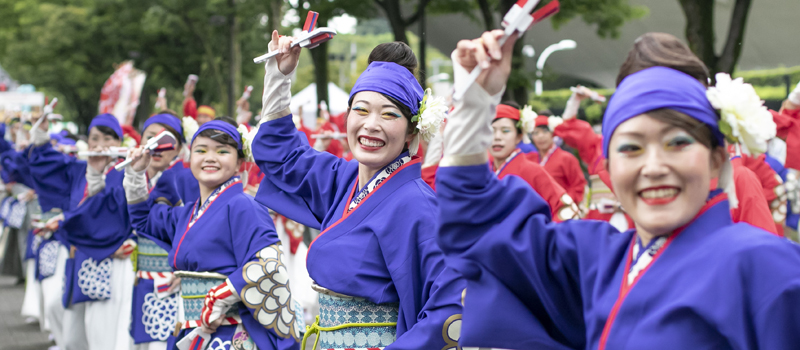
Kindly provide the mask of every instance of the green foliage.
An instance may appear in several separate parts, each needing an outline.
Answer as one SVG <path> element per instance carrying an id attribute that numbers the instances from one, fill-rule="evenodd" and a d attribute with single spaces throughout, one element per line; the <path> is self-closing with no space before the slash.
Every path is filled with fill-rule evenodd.
<path id="1" fill-rule="evenodd" d="M 766 70 L 738 71 L 733 75 L 736 77 L 740 77 L 744 78 L 745 82 L 758 86 L 785 86 L 785 76 L 789 75 L 791 84 L 796 84 L 800 79 L 800 66 L 795 66 L 796 67 L 770 69 Z"/>
<path id="2" fill-rule="evenodd" d="M 744 71 L 736 74 L 738 76 L 743 77 L 747 83 L 777 83 L 780 85 L 774 86 L 764 86 L 754 85 L 754 88 L 761 99 L 765 101 L 782 102 L 786 97 L 786 87 L 783 78 L 784 74 L 788 74 L 792 77 L 791 81 L 794 85 L 800 78 L 795 76 L 800 72 L 800 67 L 792 67 L 794 68 L 756 71 Z M 543 91 L 543 95 L 537 96 L 531 93 L 528 103 L 537 111 L 548 109 L 559 112 L 563 110 L 572 92 L 568 89 L 557 90 Z M 600 123 L 608 102 L 600 104 L 587 99 L 582 102 L 579 117 L 588 121 L 592 124 Z M 614 89 L 594 89 L 600 94 L 607 97 L 607 101 L 614 92 Z"/>
<path id="3" fill-rule="evenodd" d="M 646 6 L 634 6 L 630 5 L 629 0 L 572 0 L 570 1 L 561 1 L 561 11 L 554 16 L 552 22 L 554 28 L 557 29 L 579 15 L 586 24 L 596 25 L 596 32 L 599 37 L 604 38 L 617 38 L 619 35 L 619 29 L 626 21 L 645 17 L 649 12 Z"/>
<path id="4" fill-rule="evenodd" d="M 344 84 L 339 87 L 346 91 L 350 91 L 358 77 L 367 67 L 367 59 L 373 48 L 382 43 L 394 41 L 394 37 L 390 32 L 381 34 L 338 34 L 335 40 L 329 41 L 328 55 L 349 57 L 351 50 L 351 44 L 355 44 L 357 48 L 355 61 L 357 69 L 351 70 L 348 58 L 343 62 L 339 60 L 329 60 L 329 80 L 340 86 L 340 70 L 344 64 L 345 78 Z M 314 68 L 310 53 L 306 50 L 301 53 L 300 60 L 292 86 L 292 93 L 296 93 L 314 82 Z M 428 61 L 428 72 L 432 71 L 430 63 L 436 59 L 449 61 L 449 56 L 428 45 L 427 49 Z M 419 47 L 419 37 L 409 32 L 408 34 L 411 48 L 416 53 Z M 452 73 L 452 67 L 442 67 L 439 72 Z"/>

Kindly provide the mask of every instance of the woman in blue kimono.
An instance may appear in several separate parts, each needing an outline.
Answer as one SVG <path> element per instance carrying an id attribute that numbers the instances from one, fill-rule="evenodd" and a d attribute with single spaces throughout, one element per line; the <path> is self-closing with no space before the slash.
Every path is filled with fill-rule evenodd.
<path id="1" fill-rule="evenodd" d="M 54 149 L 46 132 L 47 124 L 42 122 L 42 126 L 32 133 L 34 144 L 28 151 L 30 169 L 43 212 L 57 207 L 64 212 L 56 234 L 69 249 L 69 259 L 65 266 L 65 283 L 63 301 L 66 308 L 63 324 L 67 347 L 80 346 L 90 349 L 127 349 L 131 341 L 128 332 L 131 298 L 134 277 L 132 264 L 128 256 L 134 247 L 122 187 L 122 172 L 114 170 L 117 159 L 106 156 L 93 156 L 84 161 L 63 154 Z M 88 143 L 91 151 L 100 152 L 119 145 L 123 137 L 122 130 L 116 118 L 110 114 L 103 114 L 94 118 L 90 124 Z"/>
<path id="2" fill-rule="evenodd" d="M 461 41 L 453 55 L 456 85 L 481 61 L 487 67 L 451 113 L 445 133 L 445 151 L 436 180 L 441 222 L 438 242 L 447 255 L 448 263 L 467 279 L 461 346 L 510 348 L 661 349 L 795 349 L 800 342 L 797 307 L 800 303 L 800 270 L 785 267 L 800 264 L 800 247 L 752 226 L 732 223 L 729 206 L 731 172 L 718 115 L 700 82 L 686 74 L 666 67 L 651 67 L 630 75 L 622 81 L 610 102 L 603 121 L 603 150 L 616 195 L 637 227 L 622 233 L 602 221 L 574 221 L 548 224 L 548 205 L 523 182 L 512 177 L 499 181 L 484 164 L 491 135 L 486 127 L 508 77 L 514 38 L 500 48 L 496 40 L 503 32 L 485 33 L 480 41 Z M 719 176 L 722 189 L 710 191 L 708 183 Z"/>
<path id="3" fill-rule="evenodd" d="M 177 292 L 179 284 L 174 279 L 167 256 L 171 246 L 143 231 L 137 231 L 136 272 L 136 283 L 133 290 L 132 319 L 130 331 L 136 350 L 151 350 L 166 349 L 169 336 L 173 332 L 177 319 L 179 297 Z M 149 194 L 148 201 L 158 202 L 169 206 L 181 206 L 185 203 L 193 203 L 199 196 L 199 188 L 191 170 L 185 167 L 179 156 L 180 151 L 186 140 L 184 125 L 187 121 L 182 121 L 170 111 L 163 111 L 145 120 L 143 127 L 141 142 L 145 143 L 165 130 L 177 136 L 178 142 L 174 150 L 164 151 L 152 156 L 151 161 L 145 173 L 147 187 Z M 192 126 L 186 125 L 188 130 L 195 130 Z M 187 188 L 191 191 L 182 191 L 178 188 Z"/>
<path id="4" fill-rule="evenodd" d="M 266 209 L 244 193 L 237 171 L 244 160 L 241 137 L 234 124 L 223 120 L 215 120 L 202 125 L 195 134 L 191 143 L 190 168 L 199 185 L 199 199 L 182 207 L 174 207 L 148 199 L 147 183 L 145 172 L 151 159 L 148 151 L 136 150 L 130 155 L 135 160 L 126 170 L 124 183 L 131 221 L 137 232 L 145 232 L 152 238 L 169 244 L 168 262 L 180 280 L 182 302 L 179 306 L 178 332 L 169 341 L 169 348 L 174 348 L 172 344 L 185 344 L 193 349 L 208 346 L 214 349 L 297 349 L 302 315 L 298 315 L 292 300 L 283 255 L 283 250 Z"/>
<path id="5" fill-rule="evenodd" d="M 320 293 L 320 318 L 308 333 L 320 332 L 317 338 L 323 348 L 452 349 L 457 347 L 457 329 L 460 325 L 460 299 L 464 284 L 444 263 L 443 256 L 435 242 L 437 204 L 432 189 L 421 179 L 420 158 L 415 156 L 420 136 L 417 132 L 429 117 L 424 111 L 439 111 L 441 119 L 447 107 L 439 109 L 421 102 L 433 100 L 430 96 L 423 97 L 423 91 L 412 72 L 416 67 L 416 58 L 408 46 L 399 42 L 379 45 L 371 52 L 369 68 L 359 77 L 351 92 L 347 120 L 347 138 L 355 160 L 349 162 L 328 153 L 314 150 L 294 125 L 289 111 L 291 75 L 298 63 L 299 47 L 290 47 L 291 37 L 279 37 L 276 30 L 273 34 L 270 50 L 280 50 L 280 54 L 266 64 L 262 123 L 252 146 L 254 159 L 264 174 L 256 199 L 282 215 L 323 232 L 309 245 L 307 268 Z M 354 317 L 340 318 L 335 312 L 344 307 Z M 428 121 L 426 131 L 433 132 L 439 127 Z"/>

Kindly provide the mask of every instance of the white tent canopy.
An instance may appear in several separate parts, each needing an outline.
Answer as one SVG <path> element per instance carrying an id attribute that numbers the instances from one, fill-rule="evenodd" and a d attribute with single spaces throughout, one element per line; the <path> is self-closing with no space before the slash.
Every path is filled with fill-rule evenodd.
<path id="1" fill-rule="evenodd" d="M 298 93 L 293 95 L 291 101 L 290 108 L 293 114 L 297 114 L 300 107 L 303 109 L 302 119 L 305 126 L 311 129 L 316 128 L 316 119 L 318 112 L 316 87 L 315 83 L 312 83 Z M 330 81 L 328 84 L 328 93 L 330 101 L 326 101 L 329 112 L 333 115 L 339 114 L 347 111 L 348 106 L 349 94 Z"/>

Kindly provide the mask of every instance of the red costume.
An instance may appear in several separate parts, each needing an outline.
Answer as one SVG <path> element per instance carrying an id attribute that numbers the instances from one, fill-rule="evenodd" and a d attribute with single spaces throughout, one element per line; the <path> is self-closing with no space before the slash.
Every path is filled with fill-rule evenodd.
<path id="1" fill-rule="evenodd" d="M 527 158 L 518 148 L 508 158 L 499 171 L 494 168 L 494 162 L 490 160 L 490 165 L 500 179 L 510 175 L 516 176 L 522 179 L 530 185 L 551 207 L 551 213 L 554 221 L 559 222 L 571 219 L 580 219 L 579 210 L 577 205 L 567 193 L 543 167 Z"/>
<path id="2" fill-rule="evenodd" d="M 787 196 L 783 186 L 783 181 L 779 175 L 772 169 L 766 161 L 766 155 L 763 154 L 757 157 L 751 157 L 746 155 L 742 155 L 741 160 L 742 164 L 753 172 L 757 177 L 762 187 L 762 192 L 770 209 L 777 233 L 782 236 L 784 235 L 783 229 L 785 224 Z"/>
<path id="3" fill-rule="evenodd" d="M 188 116 L 193 118 L 196 119 L 197 115 L 197 103 L 194 98 L 190 96 L 183 100 L 183 114 L 184 116 Z"/>
<path id="4" fill-rule="evenodd" d="M 796 156 L 800 154 L 800 108 L 796 109 L 791 109 L 783 108 L 780 112 L 770 111 L 773 115 L 773 119 L 777 127 L 777 137 L 786 142 L 786 151 L 787 155 L 784 166 L 793 169 L 800 170 L 800 157 Z"/>
<path id="5" fill-rule="evenodd" d="M 573 155 L 553 144 L 550 150 L 545 152 L 533 153 L 527 153 L 528 158 L 539 164 L 563 187 L 576 203 L 583 202 L 583 196 L 587 183 L 582 170 L 578 161 Z M 535 127 L 544 126 L 549 127 L 548 122 L 548 117 L 544 116 L 538 116 L 535 122 Z M 556 137 L 555 131 L 551 130 Z"/>

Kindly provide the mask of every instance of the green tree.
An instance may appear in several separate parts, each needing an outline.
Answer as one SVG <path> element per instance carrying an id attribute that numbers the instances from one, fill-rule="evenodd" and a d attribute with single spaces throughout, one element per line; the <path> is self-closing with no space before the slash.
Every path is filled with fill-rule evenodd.
<path id="1" fill-rule="evenodd" d="M 300 20 L 299 27 L 302 27 L 309 10 L 320 13 L 317 22 L 317 27 L 325 27 L 331 18 L 342 15 L 346 13 L 357 18 L 367 18 L 374 14 L 372 6 L 365 6 L 363 0 L 298 0 L 295 9 L 299 16 Z M 329 41 L 309 51 L 311 56 L 314 67 L 315 80 L 318 103 L 322 101 L 329 101 L 328 87 L 329 75 L 329 60 L 328 53 Z"/>
<path id="2" fill-rule="evenodd" d="M 736 0 L 734 6 L 723 49 L 719 56 L 715 51 L 715 44 L 716 38 L 714 17 L 716 1 L 712 0 L 678 0 L 686 18 L 685 36 L 692 51 L 706 64 L 713 76 L 717 72 L 733 73 L 741 54 L 748 15 L 753 0 Z"/>
<path id="3" fill-rule="evenodd" d="M 280 24 L 282 0 L 151 0 L 131 1 L 75 0 L 32 0 L 26 1 L 0 0 L 0 61 L 11 75 L 58 97 L 62 102 L 58 110 L 84 127 L 96 113 L 101 87 L 118 63 L 132 59 L 136 67 L 148 73 L 137 116 L 140 121 L 152 112 L 152 102 L 158 89 L 166 86 L 171 108 L 180 111 L 182 86 L 188 74 L 198 74 L 201 78 L 194 96 L 199 103 L 212 105 L 222 112 L 231 114 L 236 100 L 245 85 L 260 86 L 263 76 L 263 66 L 253 64 L 251 59 L 267 51 L 270 29 Z M 260 100 L 252 105 L 259 108 Z"/>
<path id="4" fill-rule="evenodd" d="M 602 38 L 616 38 L 619 34 L 619 29 L 626 21 L 644 16 L 647 12 L 646 8 L 639 6 L 631 6 L 628 0 L 571 0 L 561 2 L 560 12 L 553 16 L 551 22 L 556 29 L 578 16 L 586 23 L 596 26 L 596 34 Z M 504 97 L 504 99 L 513 100 L 524 105 L 528 100 L 528 91 L 532 77 L 524 72 L 522 50 L 524 40 L 518 40 L 513 50 L 512 70 Z M 489 30 L 498 28 L 494 22 L 493 14 L 499 14 L 500 18 L 515 4 L 517 0 L 475 0 L 485 28 Z M 545 6 L 550 1 L 542 1 L 537 7 Z"/>

